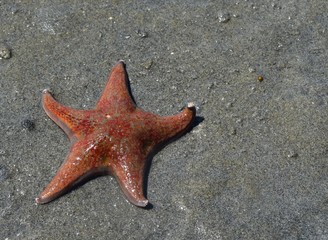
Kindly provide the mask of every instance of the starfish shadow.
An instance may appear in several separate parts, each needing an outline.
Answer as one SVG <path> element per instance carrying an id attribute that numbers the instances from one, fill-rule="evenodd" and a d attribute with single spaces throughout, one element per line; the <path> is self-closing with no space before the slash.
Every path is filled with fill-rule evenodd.
<path id="1" fill-rule="evenodd" d="M 126 75 L 126 79 L 125 79 L 127 86 L 128 91 L 132 101 L 134 102 L 135 105 L 136 103 L 135 99 L 132 93 L 131 87 L 130 80 L 128 73 L 126 69 L 126 65 L 123 61 L 123 65 Z"/>
<path id="2" fill-rule="evenodd" d="M 190 132 L 193 128 L 197 126 L 203 121 L 204 121 L 204 118 L 199 116 L 196 116 L 195 119 L 187 131 L 175 136 L 161 144 L 149 154 L 146 160 L 146 163 L 145 172 L 143 185 L 144 189 L 144 194 L 147 200 L 148 184 L 148 180 L 152 163 L 153 159 L 154 156 L 168 145 L 173 142 Z M 148 205 L 143 209 L 149 210 L 153 208 L 153 206 L 149 201 Z"/>

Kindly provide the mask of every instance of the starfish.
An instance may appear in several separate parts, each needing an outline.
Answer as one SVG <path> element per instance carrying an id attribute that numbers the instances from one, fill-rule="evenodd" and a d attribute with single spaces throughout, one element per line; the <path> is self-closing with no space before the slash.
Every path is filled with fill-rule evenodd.
<path id="1" fill-rule="evenodd" d="M 94 109 L 88 110 L 79 110 L 64 106 L 57 102 L 47 89 L 43 90 L 42 104 L 46 113 L 69 137 L 71 145 L 70 151 L 57 173 L 41 194 L 35 199 L 38 204 L 47 203 L 61 196 L 74 188 L 77 184 L 93 175 L 111 174 L 115 177 L 127 199 L 133 204 L 140 207 L 147 207 L 148 201 L 144 195 L 144 183 L 146 163 L 161 146 L 174 138 L 186 133 L 195 119 L 196 110 L 194 104 L 190 103 L 180 112 L 176 115 L 163 117 L 143 110 L 137 107 L 130 92 L 127 74 L 123 60 L 119 62 L 113 67 L 104 90 Z"/>

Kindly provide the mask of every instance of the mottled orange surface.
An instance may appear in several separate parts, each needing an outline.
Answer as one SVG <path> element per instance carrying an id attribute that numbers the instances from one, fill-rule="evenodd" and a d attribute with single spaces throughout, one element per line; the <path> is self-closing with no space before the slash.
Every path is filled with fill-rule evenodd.
<path id="1" fill-rule="evenodd" d="M 124 64 L 121 60 L 114 67 L 110 75 L 106 86 L 95 108 L 90 110 L 77 110 L 59 104 L 51 95 L 48 90 L 43 90 L 43 108 L 51 119 L 65 131 L 71 142 L 71 149 L 66 159 L 55 176 L 36 200 L 40 204 L 46 203 L 55 199 L 71 189 L 74 185 L 92 174 L 107 173 L 115 176 L 129 202 L 144 208 L 149 203 L 144 194 L 144 175 L 147 159 L 159 145 L 170 139 L 187 131 L 194 119 L 196 111 L 194 105 L 190 104 L 177 115 L 164 117 L 144 111 L 136 106 L 129 92 L 127 75 Z"/>

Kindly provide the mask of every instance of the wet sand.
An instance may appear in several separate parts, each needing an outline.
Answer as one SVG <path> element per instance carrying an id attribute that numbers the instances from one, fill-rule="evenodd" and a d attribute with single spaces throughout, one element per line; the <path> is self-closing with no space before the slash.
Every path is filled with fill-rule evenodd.
<path id="1" fill-rule="evenodd" d="M 328 3 L 324 0 L 251 1 L 143 1 L 138 4 L 133 1 L 94 1 L 76 2 L 55 0 L 36 3 L 4 1 L 0 6 L 0 135 L 0 236 L 4 239 L 253 239 L 328 239 L 328 91 L 327 55 Z M 46 115 L 41 106 L 42 89 L 50 88 L 57 100 L 65 105 L 82 109 L 92 108 L 103 90 L 109 71 L 119 58 L 125 61 L 131 84 L 132 93 L 138 106 L 148 111 L 162 115 L 173 115 L 189 102 L 196 102 L 198 121 L 190 132 L 167 146 L 153 157 L 148 179 L 147 197 L 152 205 L 149 209 L 138 208 L 126 201 L 114 178 L 107 176 L 95 178 L 49 204 L 36 205 L 34 200 L 55 174 L 69 150 L 69 142 L 66 136 Z"/>

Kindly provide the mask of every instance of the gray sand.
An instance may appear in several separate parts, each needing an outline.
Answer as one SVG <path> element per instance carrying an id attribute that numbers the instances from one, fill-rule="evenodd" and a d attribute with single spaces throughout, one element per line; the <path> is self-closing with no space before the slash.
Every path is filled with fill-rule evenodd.
<path id="1" fill-rule="evenodd" d="M 326 0 L 297 0 L 172 1 L 96 1 L 21 1 L 7 1 L 0 4 L 0 149 L 0 239 L 11 239 L 328 239 L 328 71 L 328 4 Z M 125 60 L 131 83 L 131 89 L 138 106 L 148 111 L 164 115 L 174 114 L 188 102 L 193 101 L 197 106 L 198 124 L 188 133 L 159 152 L 153 159 L 148 180 L 147 196 L 153 207 L 146 210 L 132 205 L 126 201 L 115 180 L 110 176 L 99 177 L 88 182 L 57 200 L 45 205 L 35 205 L 34 199 L 50 181 L 63 161 L 69 149 L 69 142 L 66 136 L 45 114 L 40 103 L 42 89 L 50 88 L 58 101 L 68 106 L 84 109 L 93 108 L 103 89 L 109 71 L 119 58 Z M 264 81 L 257 81 L 260 75 Z"/>

